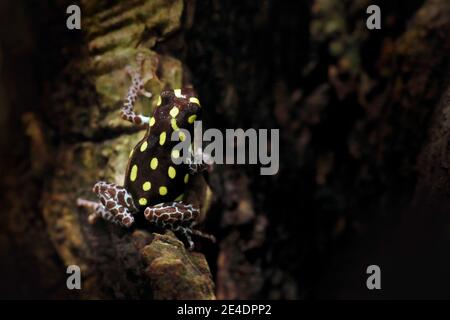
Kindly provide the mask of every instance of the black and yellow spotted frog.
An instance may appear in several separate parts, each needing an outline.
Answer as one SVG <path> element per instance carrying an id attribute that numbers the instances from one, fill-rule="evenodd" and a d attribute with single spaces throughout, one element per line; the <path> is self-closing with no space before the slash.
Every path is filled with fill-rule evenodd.
<path id="1" fill-rule="evenodd" d="M 144 81 L 142 77 L 143 65 L 143 56 L 137 55 L 138 69 L 126 68 L 132 79 L 121 114 L 123 119 L 140 126 L 145 125 L 147 129 L 145 136 L 134 148 L 131 152 L 125 175 L 124 186 L 119 186 L 114 184 L 101 181 L 95 184 L 93 190 L 100 199 L 99 203 L 78 198 L 78 205 L 94 211 L 88 218 L 91 223 L 101 218 L 125 227 L 133 226 L 135 220 L 133 215 L 143 213 L 146 219 L 160 227 L 169 229 L 184 234 L 188 241 L 190 250 L 194 245 L 190 235 L 194 234 L 214 240 L 214 237 L 193 229 L 199 215 L 199 209 L 190 204 L 183 202 L 183 196 L 191 175 L 196 173 L 199 168 L 185 163 L 175 164 L 173 160 L 180 156 L 179 151 L 173 148 L 179 142 L 170 140 L 172 132 L 185 129 L 192 135 L 195 120 L 200 119 L 201 109 L 200 103 L 193 89 L 187 88 L 163 91 L 158 98 L 157 107 L 150 117 L 136 114 L 133 110 L 138 95 L 151 96 L 144 88 Z M 181 141 L 184 137 L 183 132 L 179 131 Z"/>

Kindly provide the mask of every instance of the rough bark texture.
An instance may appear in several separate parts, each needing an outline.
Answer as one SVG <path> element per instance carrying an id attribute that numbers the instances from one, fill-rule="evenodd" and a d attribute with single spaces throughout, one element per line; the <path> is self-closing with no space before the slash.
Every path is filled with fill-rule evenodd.
<path id="1" fill-rule="evenodd" d="M 319 0 L 291 2 L 257 1 L 132 0 L 128 1 L 82 1 L 82 31 L 68 31 L 65 27 L 67 1 L 18 3 L 10 0 L 0 3 L 0 120 L 1 166 L 5 174 L 1 182 L 0 249 L 1 273 L 7 275 L 0 291 L 4 297 L 187 299 L 310 298 L 449 297 L 450 235 L 449 107 L 450 6 L 446 0 L 378 1 L 382 14 L 382 30 L 368 30 L 365 25 L 368 0 L 345 1 Z M 163 88 L 193 83 L 205 108 L 204 128 L 280 128 L 280 171 L 275 176 L 261 176 L 258 166 L 216 166 L 209 177 L 212 193 L 201 176 L 195 184 L 190 195 L 192 201 L 209 208 L 204 227 L 218 237 L 217 247 L 200 242 L 201 253 L 189 253 L 171 232 L 161 235 L 141 222 L 134 230 L 122 230 L 103 224 L 89 226 L 84 212 L 74 207 L 77 196 L 93 198 L 89 189 L 99 179 L 121 183 L 129 151 L 143 133 L 120 120 L 117 113 L 129 82 L 123 68 L 133 62 L 137 51 L 146 55 L 146 69 L 155 68 L 161 80 L 151 80 L 145 87 L 155 94 Z M 368 292 L 365 286 L 365 267 L 378 263 L 383 269 L 383 293 Z M 65 289 L 65 265 L 80 264 L 83 275 L 83 290 L 76 292 Z M 156 101 L 141 100 L 137 110 L 148 113 Z"/>

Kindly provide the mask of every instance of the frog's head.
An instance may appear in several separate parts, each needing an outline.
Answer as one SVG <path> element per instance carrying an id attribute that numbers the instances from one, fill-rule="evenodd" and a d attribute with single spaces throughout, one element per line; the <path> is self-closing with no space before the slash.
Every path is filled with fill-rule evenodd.
<path id="1" fill-rule="evenodd" d="M 161 101 L 157 101 L 160 106 L 158 112 L 161 117 L 165 118 L 172 128 L 173 130 L 182 129 L 192 130 L 196 120 L 200 120 L 201 116 L 201 108 L 199 100 L 194 90 L 188 86 L 182 89 L 168 90 L 161 92 Z"/>

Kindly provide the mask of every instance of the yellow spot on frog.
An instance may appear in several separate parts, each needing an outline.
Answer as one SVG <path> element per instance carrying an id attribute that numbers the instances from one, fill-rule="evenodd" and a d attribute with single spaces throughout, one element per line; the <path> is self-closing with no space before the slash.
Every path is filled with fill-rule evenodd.
<path id="1" fill-rule="evenodd" d="M 177 125 L 176 119 L 174 118 L 172 118 L 171 121 L 171 125 L 174 131 L 177 131 L 179 128 Z"/>
<path id="2" fill-rule="evenodd" d="M 195 97 L 190 97 L 189 100 L 189 102 L 198 104 L 199 106 L 200 104 L 199 99 Z"/>
<path id="3" fill-rule="evenodd" d="M 175 106 L 170 110 L 169 114 L 174 118 L 179 114 L 179 108 Z"/>
<path id="4" fill-rule="evenodd" d="M 151 183 L 148 181 L 146 182 L 142 185 L 142 189 L 145 191 L 147 191 L 151 189 Z"/>
<path id="5" fill-rule="evenodd" d="M 167 189 L 165 186 L 161 186 L 159 189 L 159 194 L 163 196 L 167 194 L 168 190 Z"/>
<path id="6" fill-rule="evenodd" d="M 181 201 L 183 199 L 184 195 L 185 194 L 183 194 L 179 195 L 176 199 L 175 197 L 175 201 Z"/>
<path id="7" fill-rule="evenodd" d="M 178 159 L 180 156 L 180 150 L 176 149 L 174 151 L 173 149 L 171 155 L 174 159 Z"/>
<path id="8" fill-rule="evenodd" d="M 150 117 L 149 124 L 150 128 L 151 127 L 155 124 L 156 121 L 154 117 Z"/>
<path id="9" fill-rule="evenodd" d="M 161 96 L 158 96 L 157 102 L 156 106 L 160 106 L 162 102 Z"/>
<path id="10" fill-rule="evenodd" d="M 195 114 L 190 116 L 189 115 L 188 121 L 190 124 L 194 123 L 195 119 L 196 121 L 197 115 Z"/>
<path id="11" fill-rule="evenodd" d="M 160 145 L 164 145 L 164 144 L 166 140 L 166 133 L 165 131 L 161 133 L 159 139 L 159 143 Z"/>
<path id="12" fill-rule="evenodd" d="M 137 177 L 138 169 L 137 165 L 133 165 L 130 173 L 130 179 L 131 181 L 135 181 Z"/>
<path id="13" fill-rule="evenodd" d="M 175 89 L 174 92 L 175 96 L 179 98 L 184 98 L 184 97 L 181 93 L 181 89 Z"/>
<path id="14" fill-rule="evenodd" d="M 147 203 L 147 199 L 145 198 L 140 198 L 139 200 L 139 204 L 142 206 L 146 205 Z"/>
<path id="15" fill-rule="evenodd" d="M 141 146 L 140 149 L 141 152 L 144 152 L 147 148 L 148 144 L 147 141 L 144 141 Z"/>
<path id="16" fill-rule="evenodd" d="M 168 172 L 168 176 L 172 179 L 174 179 L 176 175 L 176 171 L 174 167 L 170 166 L 169 165 Z"/>
<path id="17" fill-rule="evenodd" d="M 189 180 L 189 174 L 186 174 L 184 178 L 184 183 L 187 184 Z"/>
<path id="18" fill-rule="evenodd" d="M 184 132 L 179 132 L 179 137 L 180 141 L 184 141 L 186 138 L 186 134 L 185 136 Z"/>
<path id="19" fill-rule="evenodd" d="M 155 157 L 154 159 L 153 157 L 150 163 L 150 166 L 152 170 L 155 170 L 157 168 L 158 164 L 158 159 Z"/>

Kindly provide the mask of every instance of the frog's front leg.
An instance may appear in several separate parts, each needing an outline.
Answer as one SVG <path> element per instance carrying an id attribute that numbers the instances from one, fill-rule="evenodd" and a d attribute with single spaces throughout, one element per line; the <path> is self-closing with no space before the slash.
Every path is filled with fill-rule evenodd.
<path id="1" fill-rule="evenodd" d="M 197 230 L 191 229 L 195 226 L 198 217 L 200 213 L 199 209 L 194 207 L 190 204 L 186 204 L 182 202 L 170 202 L 166 203 L 162 203 L 145 209 L 144 214 L 147 220 L 164 229 L 168 228 L 175 232 L 181 232 L 186 238 L 189 244 L 189 250 L 194 249 L 194 244 L 190 235 L 195 235 L 209 239 L 213 242 L 215 242 L 215 237 L 201 232 Z"/>
<path id="2" fill-rule="evenodd" d="M 185 163 L 188 165 L 190 173 L 193 175 L 202 172 L 206 170 L 210 172 L 212 170 L 213 164 L 213 160 L 211 156 L 203 152 L 199 149 L 194 152 L 192 151 L 191 150 L 189 156 L 185 159 Z"/>
<path id="3" fill-rule="evenodd" d="M 153 74 L 151 74 L 146 78 L 142 78 L 144 57 L 140 54 L 138 54 L 136 59 L 137 61 L 137 67 L 138 68 L 134 69 L 129 66 L 125 69 L 132 80 L 132 83 L 129 88 L 126 95 L 124 104 L 122 109 L 121 114 L 122 119 L 126 120 L 136 125 L 149 124 L 149 117 L 137 114 L 134 111 L 134 105 L 139 95 L 143 95 L 149 98 L 153 95 L 151 93 L 144 90 L 144 85 L 147 80 L 153 78 Z"/>

